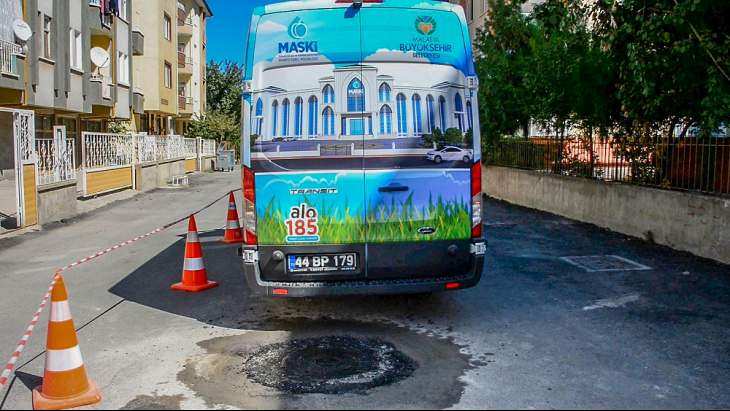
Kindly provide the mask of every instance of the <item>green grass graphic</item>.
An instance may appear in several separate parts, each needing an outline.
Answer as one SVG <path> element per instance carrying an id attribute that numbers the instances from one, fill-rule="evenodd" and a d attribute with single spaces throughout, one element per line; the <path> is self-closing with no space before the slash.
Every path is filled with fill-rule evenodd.
<path id="1" fill-rule="evenodd" d="M 319 226 L 320 244 L 335 244 L 362 243 L 367 238 L 368 242 L 381 243 L 407 241 L 431 241 L 469 238 L 471 234 L 471 217 L 468 204 L 462 201 L 444 201 L 440 196 L 435 200 L 430 196 L 428 205 L 419 209 L 413 203 L 413 194 L 400 204 L 394 200 L 389 204 L 380 203 L 372 205 L 364 217 L 361 213 L 352 213 L 346 205 L 343 209 L 323 203 L 316 206 L 319 213 Z M 267 204 L 264 214 L 259 216 L 257 227 L 259 243 L 263 245 L 282 244 L 286 242 L 287 230 L 284 222 L 287 217 L 280 212 L 281 207 L 277 206 L 273 199 Z M 419 234 L 418 229 L 431 226 L 436 231 L 429 235 Z M 304 202 L 314 205 L 305 198 Z"/>

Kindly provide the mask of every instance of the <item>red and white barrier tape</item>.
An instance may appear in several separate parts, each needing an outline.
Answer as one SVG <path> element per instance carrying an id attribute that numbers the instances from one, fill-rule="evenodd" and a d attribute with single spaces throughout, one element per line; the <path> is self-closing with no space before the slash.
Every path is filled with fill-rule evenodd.
<path id="1" fill-rule="evenodd" d="M 47 292 L 44 296 L 38 309 L 32 319 L 6 366 L 0 375 L 0 390 L 6 384 L 16 365 L 22 353 L 26 347 L 35 327 L 39 320 L 42 312 L 45 307 L 46 306 L 51 295 L 52 290 L 57 280 L 58 276 L 56 275 L 50 285 Z"/>
<path id="2" fill-rule="evenodd" d="M 29 341 L 44 309 L 47 304 L 54 286 L 58 277 L 61 273 L 88 262 L 107 254 L 161 232 L 188 219 L 190 217 L 187 216 L 171 222 L 148 233 L 123 242 L 83 258 L 58 270 L 54 276 L 46 294 L 44 296 L 38 309 L 30 322 L 11 357 L 0 374 L 0 390 L 2 390 L 9 380 L 10 376 L 15 369 L 18 361 Z M 200 209 L 189 215 L 196 215 L 209 208 L 230 195 L 227 193 Z"/>

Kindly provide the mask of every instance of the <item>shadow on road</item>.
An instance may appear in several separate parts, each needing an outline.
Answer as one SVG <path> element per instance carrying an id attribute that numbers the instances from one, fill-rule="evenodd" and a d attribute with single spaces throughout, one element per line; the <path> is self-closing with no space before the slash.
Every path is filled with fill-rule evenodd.
<path id="1" fill-rule="evenodd" d="M 218 230 L 200 234 L 209 279 L 220 282 L 220 287 L 196 294 L 171 291 L 170 284 L 180 281 L 185 243 L 183 237 L 111 288 L 112 293 L 129 301 L 176 315 L 192 318 L 206 324 L 233 329 L 246 329 L 248 333 L 195 341 L 207 354 L 187 359 L 177 378 L 211 405 L 224 403 L 242 408 L 349 408 L 358 406 L 358 396 L 303 396 L 298 381 L 321 381 L 325 393 L 367 393 L 369 402 L 377 407 L 447 408 L 457 403 L 464 389 L 464 383 L 459 379 L 474 366 L 472 358 L 449 338 L 439 338 L 396 325 L 406 323 L 424 327 L 430 320 L 454 310 L 459 304 L 448 295 L 422 296 L 371 296 L 316 299 L 278 300 L 251 295 L 245 284 L 236 247 L 219 243 L 224 231 Z M 399 375 L 397 370 L 374 378 L 362 358 L 369 358 L 376 365 L 381 347 L 390 347 L 416 364 L 414 372 L 404 371 L 408 378 L 398 382 L 392 375 Z M 316 341 L 325 338 L 354 338 L 353 345 L 375 354 L 361 353 L 363 357 L 322 348 Z M 266 364 L 251 369 L 248 364 L 260 349 L 269 349 L 281 356 L 271 360 L 276 367 Z M 153 406 L 159 399 L 153 397 L 137 397 L 130 406 Z M 373 379 L 364 388 L 349 381 L 359 373 Z M 266 376 L 263 381 L 254 382 L 259 374 Z M 437 388 L 429 388 L 436 379 L 440 381 Z M 408 396 L 409 392 L 422 392 L 418 397 Z M 298 361 L 285 361 L 291 357 Z"/>

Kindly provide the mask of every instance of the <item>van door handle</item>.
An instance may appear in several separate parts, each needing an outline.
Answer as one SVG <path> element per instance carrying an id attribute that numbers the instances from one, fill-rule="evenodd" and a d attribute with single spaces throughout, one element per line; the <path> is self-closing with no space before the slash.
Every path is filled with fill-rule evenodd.
<path id="1" fill-rule="evenodd" d="M 409 191 L 409 187 L 397 183 L 393 183 L 386 186 L 379 187 L 377 191 L 385 193 L 402 192 Z"/>

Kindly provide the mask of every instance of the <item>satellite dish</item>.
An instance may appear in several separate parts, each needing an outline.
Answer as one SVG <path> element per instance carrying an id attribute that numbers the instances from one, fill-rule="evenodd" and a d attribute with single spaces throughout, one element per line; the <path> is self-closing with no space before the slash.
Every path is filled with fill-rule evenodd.
<path id="1" fill-rule="evenodd" d="M 32 36 L 32 30 L 30 26 L 26 22 L 21 19 L 15 19 L 12 24 L 13 31 L 15 35 L 19 40 L 23 42 L 27 42 Z"/>
<path id="2" fill-rule="evenodd" d="M 105 68 L 109 65 L 110 61 L 110 57 L 108 52 L 102 48 L 98 47 L 95 47 L 90 50 L 90 54 L 91 60 L 94 65 L 99 68 Z"/>

